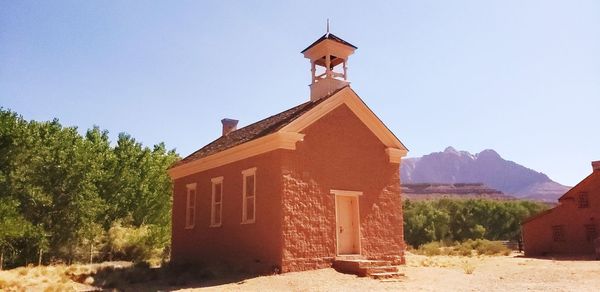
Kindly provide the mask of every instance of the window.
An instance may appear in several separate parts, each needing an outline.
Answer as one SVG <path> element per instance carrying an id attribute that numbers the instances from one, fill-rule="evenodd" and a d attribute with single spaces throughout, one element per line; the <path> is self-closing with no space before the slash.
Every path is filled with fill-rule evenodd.
<path id="1" fill-rule="evenodd" d="M 186 229 L 190 229 L 194 227 L 195 218 L 196 204 L 196 183 L 192 183 L 194 184 L 190 184 L 186 185 L 187 192 L 186 201 L 185 223 L 185 227 Z"/>
<path id="2" fill-rule="evenodd" d="M 243 177 L 243 197 L 242 220 L 242 224 L 247 223 L 255 223 L 255 213 L 256 191 L 256 168 L 253 168 L 242 171 Z"/>
<path id="3" fill-rule="evenodd" d="M 585 229 L 586 239 L 588 242 L 592 242 L 598 237 L 596 227 L 594 224 L 586 224 L 588 225 L 584 225 Z"/>
<path id="4" fill-rule="evenodd" d="M 210 227 L 216 227 L 221 226 L 222 222 L 222 218 L 223 186 L 223 177 L 219 177 L 211 179 L 212 185 L 212 190 L 211 213 L 211 222 Z"/>
<path id="5" fill-rule="evenodd" d="M 564 226 L 562 225 L 555 225 L 557 226 L 552 226 L 552 230 L 553 240 L 556 242 L 563 242 L 565 241 Z"/>
<path id="6" fill-rule="evenodd" d="M 589 206 L 589 200 L 588 193 L 584 192 L 580 192 L 578 198 L 578 207 L 581 208 L 588 208 Z"/>

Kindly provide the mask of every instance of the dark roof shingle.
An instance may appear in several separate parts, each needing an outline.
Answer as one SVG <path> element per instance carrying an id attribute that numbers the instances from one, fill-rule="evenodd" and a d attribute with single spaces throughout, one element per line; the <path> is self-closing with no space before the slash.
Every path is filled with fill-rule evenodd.
<path id="1" fill-rule="evenodd" d="M 242 144 L 276 132 L 296 119 L 320 103 L 333 95 L 345 87 L 343 87 L 322 98 L 315 101 L 309 101 L 269 117 L 239 129 L 220 137 L 198 150 L 189 155 L 181 160 L 174 163 L 171 168 L 191 162 L 217 153 Z"/>
<path id="2" fill-rule="evenodd" d="M 300 52 L 303 53 L 311 48 L 320 42 L 326 39 L 334 40 L 335 41 L 340 43 L 351 47 L 355 49 L 357 49 L 357 47 L 342 39 L 336 36 L 331 33 L 326 33 L 321 37 L 306 48 Z"/>

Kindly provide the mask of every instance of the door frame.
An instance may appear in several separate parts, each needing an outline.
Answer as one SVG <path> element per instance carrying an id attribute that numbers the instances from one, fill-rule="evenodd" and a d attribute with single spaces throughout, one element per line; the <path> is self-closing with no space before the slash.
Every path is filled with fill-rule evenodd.
<path id="1" fill-rule="evenodd" d="M 361 238 L 360 210 L 360 198 L 363 194 L 362 192 L 358 191 L 339 190 L 331 189 L 330 193 L 334 195 L 334 207 L 335 219 L 336 223 L 335 226 L 336 246 L 335 248 L 337 257 L 341 255 L 338 250 L 339 246 L 339 234 L 338 232 L 339 228 L 338 215 L 337 200 L 339 196 L 354 197 L 356 198 L 356 211 L 355 211 L 357 223 L 357 231 L 358 253 L 350 254 L 343 254 L 346 255 L 362 255 Z"/>

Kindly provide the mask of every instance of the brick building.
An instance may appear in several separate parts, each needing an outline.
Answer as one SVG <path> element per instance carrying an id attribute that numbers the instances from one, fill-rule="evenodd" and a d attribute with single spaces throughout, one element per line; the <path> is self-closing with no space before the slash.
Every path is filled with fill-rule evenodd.
<path id="1" fill-rule="evenodd" d="M 368 259 L 383 259 L 399 264 L 404 262 L 403 222 L 399 172 L 400 163 L 407 150 L 394 134 L 382 123 L 351 88 L 347 79 L 347 60 L 357 47 L 328 32 L 302 52 L 311 64 L 310 100 L 304 103 L 237 130 L 237 120 L 223 119 L 222 136 L 183 159 L 170 168 L 169 173 L 174 183 L 172 222 L 172 258 L 174 262 L 195 262 L 230 265 L 254 272 L 293 271 L 330 267 L 336 257 L 348 255 Z"/>
<path id="2" fill-rule="evenodd" d="M 592 162 L 593 172 L 578 184 L 558 199 L 559 204 L 555 207 L 525 220 L 522 224 L 524 250 L 526 256 L 540 256 L 552 254 L 594 255 L 594 240 L 599 236 L 598 229 L 600 225 L 600 161 Z"/>

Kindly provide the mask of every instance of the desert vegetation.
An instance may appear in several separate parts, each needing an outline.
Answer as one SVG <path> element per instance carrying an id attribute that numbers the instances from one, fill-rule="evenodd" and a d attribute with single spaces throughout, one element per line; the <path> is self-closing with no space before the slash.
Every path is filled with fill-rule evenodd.
<path id="1" fill-rule="evenodd" d="M 480 255 L 487 255 L 491 256 L 496 255 L 508 255 L 513 251 L 499 241 L 492 241 L 480 239 L 474 240 L 469 239 L 461 243 L 451 244 L 447 244 L 443 242 L 432 242 L 419 246 L 418 249 L 410 250 L 416 254 L 431 256 L 436 256 L 440 255 L 451 256 L 463 256 L 468 257 Z"/>
<path id="2" fill-rule="evenodd" d="M 116 142 L 109 141 L 108 132 L 95 127 L 82 134 L 74 127 L 65 127 L 56 120 L 45 122 L 28 121 L 12 111 L 0 108 L 0 268 L 21 266 L 33 263 L 37 264 L 86 262 L 118 259 L 138 261 L 153 259 L 159 261 L 167 255 L 170 235 L 171 183 L 166 170 L 179 156 L 173 151 L 168 151 L 162 143 L 151 148 L 145 147 L 129 135 L 120 133 Z"/>
<path id="3" fill-rule="evenodd" d="M 193 286 L 198 287 L 212 283 L 240 280 L 250 277 L 249 275 L 231 272 L 223 267 L 209 267 L 197 265 L 179 265 L 165 264 L 159 267 L 150 265 L 146 262 L 133 263 L 120 261 L 114 261 L 95 264 L 77 264 L 67 265 L 61 264 L 41 266 L 30 265 L 0 272 L 0 291 L 68 291 L 104 289 L 115 289 L 128 291 L 153 291 L 178 287 Z"/>
<path id="4" fill-rule="evenodd" d="M 523 219 L 536 214 L 548 208 L 546 204 L 535 202 L 518 200 L 508 201 L 501 201 L 486 199 L 435 199 L 437 200 L 416 201 L 404 200 L 404 227 L 405 239 L 408 244 L 418 249 L 423 245 L 429 243 L 446 246 L 460 246 L 463 241 L 473 240 L 465 245 L 473 243 L 488 245 L 483 241 L 476 241 L 483 239 L 494 241 L 503 240 L 517 240 L 520 236 L 520 225 Z"/>

